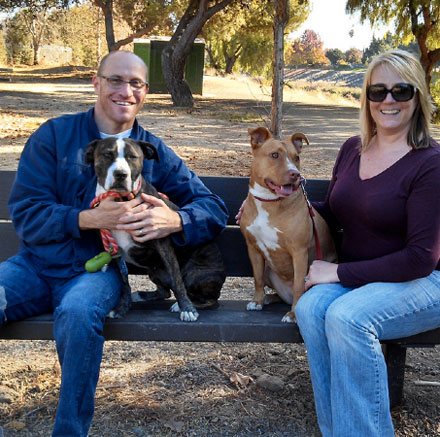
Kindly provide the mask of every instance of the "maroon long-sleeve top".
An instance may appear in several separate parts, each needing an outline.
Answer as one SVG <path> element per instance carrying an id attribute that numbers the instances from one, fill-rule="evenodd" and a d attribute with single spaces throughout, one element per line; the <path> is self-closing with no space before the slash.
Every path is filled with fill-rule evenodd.
<path id="1" fill-rule="evenodd" d="M 373 282 L 404 282 L 429 275 L 435 268 L 440 269 L 440 146 L 432 140 L 432 146 L 426 149 L 412 150 L 380 174 L 368 179 L 362 180 L 359 175 L 360 153 L 360 137 L 352 137 L 342 145 L 336 161 L 328 193 L 325 202 L 314 205 L 322 215 L 331 222 L 336 223 L 343 229 L 343 235 L 338 273 L 341 283 L 345 286 L 359 286 Z"/>

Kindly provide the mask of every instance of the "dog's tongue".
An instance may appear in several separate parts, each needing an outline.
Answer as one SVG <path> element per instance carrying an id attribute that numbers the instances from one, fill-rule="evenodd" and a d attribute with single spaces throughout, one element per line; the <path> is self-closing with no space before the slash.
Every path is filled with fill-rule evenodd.
<path id="1" fill-rule="evenodd" d="M 285 185 L 278 187 L 279 189 L 276 193 L 284 196 L 289 196 L 293 191 L 293 185 L 291 184 L 287 184 L 289 185 Z"/>
<path id="2" fill-rule="evenodd" d="M 284 185 L 282 186 L 276 185 L 271 182 L 268 182 L 269 187 L 273 190 L 275 191 L 275 193 L 281 196 L 289 196 L 293 191 L 293 185 L 291 184 Z"/>

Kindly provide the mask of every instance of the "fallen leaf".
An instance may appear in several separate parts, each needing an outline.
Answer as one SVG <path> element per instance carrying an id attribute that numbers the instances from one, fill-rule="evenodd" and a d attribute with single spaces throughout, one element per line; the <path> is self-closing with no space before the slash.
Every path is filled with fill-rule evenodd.
<path id="1" fill-rule="evenodd" d="M 237 372 L 234 372 L 230 378 L 230 382 L 234 384 L 243 388 L 247 387 L 252 380 L 253 382 L 253 379 L 249 376 L 241 374 Z"/>

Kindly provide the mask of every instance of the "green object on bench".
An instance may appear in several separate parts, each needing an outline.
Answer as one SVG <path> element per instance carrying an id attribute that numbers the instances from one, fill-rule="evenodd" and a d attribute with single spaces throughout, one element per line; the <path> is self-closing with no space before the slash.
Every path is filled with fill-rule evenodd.
<path id="1" fill-rule="evenodd" d="M 104 326 L 104 335 L 107 340 L 150 341 L 226 342 L 263 342 L 298 343 L 302 341 L 297 325 L 282 323 L 281 319 L 290 306 L 283 304 L 274 304 L 266 306 L 262 312 L 246 312 L 247 301 L 227 301 L 221 299 L 218 308 L 201 312 L 199 320 L 191 323 L 183 322 L 174 314 L 168 311 L 171 302 L 135 303 L 127 316 L 121 319 L 109 319 Z M 203 182 L 224 200 L 230 213 L 227 227 L 218 238 L 218 243 L 224 259 L 226 274 L 231 277 L 252 277 L 252 271 L 248 257 L 246 245 L 239 228 L 235 223 L 234 217 L 246 196 L 248 189 L 248 179 L 240 177 L 202 177 Z M 402 398 L 406 352 L 406 347 L 425 347 L 440 344 L 440 328 L 407 338 L 386 341 L 386 355 L 390 393 L 390 401 L 392 406 L 401 404 Z M 0 261 L 3 261 L 18 252 L 19 243 L 9 216 L 7 201 L 15 175 L 14 171 L 0 171 Z M 53 319 L 51 314 L 47 314 L 8 324 L 0 328 L 0 339 L 47 340 L 53 339 Z M 327 192 L 329 180 L 316 179 L 307 181 L 306 188 L 310 201 L 322 200 Z M 143 274 L 141 269 L 129 265 L 129 273 L 133 275 Z"/>

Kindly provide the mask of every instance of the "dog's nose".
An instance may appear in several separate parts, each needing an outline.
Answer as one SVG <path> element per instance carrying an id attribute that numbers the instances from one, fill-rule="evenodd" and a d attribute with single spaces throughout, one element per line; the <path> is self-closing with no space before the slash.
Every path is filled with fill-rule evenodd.
<path id="1" fill-rule="evenodd" d="M 118 170 L 114 172 L 114 177 L 116 181 L 122 181 L 126 179 L 128 175 L 127 172 L 126 172 L 122 170 Z"/>
<path id="2" fill-rule="evenodd" d="M 289 171 L 289 177 L 292 181 L 296 181 L 300 176 L 300 175 L 299 171 L 295 170 L 294 171 L 293 169 Z"/>

